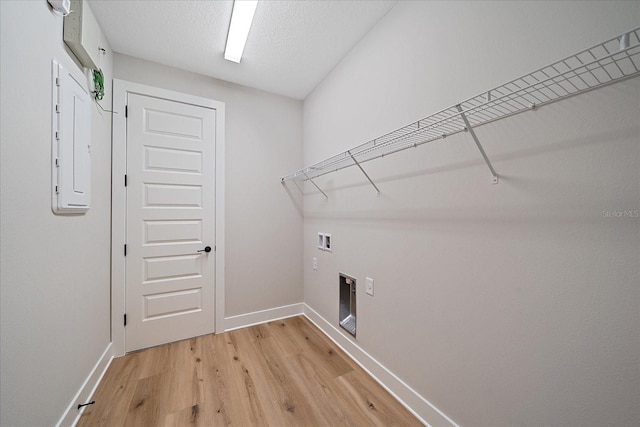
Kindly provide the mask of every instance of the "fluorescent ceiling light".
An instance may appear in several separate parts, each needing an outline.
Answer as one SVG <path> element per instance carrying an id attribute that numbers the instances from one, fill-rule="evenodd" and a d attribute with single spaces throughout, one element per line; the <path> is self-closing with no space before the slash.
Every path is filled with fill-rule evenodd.
<path id="1" fill-rule="evenodd" d="M 258 1 L 256 0 L 235 0 L 233 8 L 224 57 L 227 60 L 239 63 L 241 59 L 252 22 Z"/>

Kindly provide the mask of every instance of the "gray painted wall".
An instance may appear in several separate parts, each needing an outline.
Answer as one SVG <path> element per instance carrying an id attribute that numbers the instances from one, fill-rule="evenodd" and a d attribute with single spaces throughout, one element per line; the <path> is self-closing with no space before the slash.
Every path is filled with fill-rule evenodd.
<path id="1" fill-rule="evenodd" d="M 111 116 L 93 107 L 92 124 L 92 206 L 85 216 L 55 216 L 51 208 L 51 60 L 55 57 L 81 81 L 85 80 L 81 70 L 67 52 L 62 40 L 62 18 L 51 13 L 45 1 L 1 1 L 0 6 L 2 48 L 0 53 L 1 87 L 1 228 L 2 250 L 0 254 L 1 270 L 1 408 L 0 425 L 5 426 L 36 426 L 55 425 L 110 342 L 110 256 Z M 107 94 L 101 104 L 108 110 L 111 103 L 112 53 L 104 37 L 100 44 L 108 51 L 102 60 Z"/>
<path id="2" fill-rule="evenodd" d="M 304 302 L 336 326 L 338 322 L 338 271 L 358 278 L 358 344 L 461 426 L 636 426 L 640 421 L 639 258 L 640 218 L 607 218 L 603 211 L 640 210 L 639 82 L 637 78 L 480 128 L 476 131 L 502 179 L 498 185 L 489 185 L 489 172 L 469 134 L 458 135 L 366 164 L 365 168 L 383 192 L 380 197 L 356 168 L 328 175 L 316 181 L 329 195 L 328 201 L 309 184 L 304 185 Z M 403 2 L 397 5 L 304 101 L 304 165 L 308 165 L 397 128 L 579 50 L 635 27 L 640 21 L 640 2 Z M 317 250 L 317 232 L 332 233 L 333 253 Z M 365 276 L 375 279 L 375 297 L 364 294 Z M 318 271 L 312 269 L 312 257 L 318 257 Z"/>

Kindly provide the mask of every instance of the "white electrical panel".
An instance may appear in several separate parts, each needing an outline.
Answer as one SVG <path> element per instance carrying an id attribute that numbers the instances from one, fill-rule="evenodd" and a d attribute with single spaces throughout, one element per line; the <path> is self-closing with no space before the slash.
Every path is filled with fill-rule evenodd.
<path id="1" fill-rule="evenodd" d="M 90 208 L 91 186 L 91 100 L 88 92 L 55 58 L 52 62 L 52 209 L 56 214 L 75 213 L 84 213 Z"/>

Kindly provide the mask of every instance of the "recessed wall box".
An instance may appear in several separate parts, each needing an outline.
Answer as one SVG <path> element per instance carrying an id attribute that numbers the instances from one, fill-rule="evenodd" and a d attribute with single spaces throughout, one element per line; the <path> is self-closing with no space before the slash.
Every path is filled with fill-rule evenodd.
<path id="1" fill-rule="evenodd" d="M 325 233 L 318 233 L 318 249 L 319 249 L 323 250 L 332 252 L 332 245 L 331 234 Z"/>
<path id="2" fill-rule="evenodd" d="M 325 234 L 321 233 L 318 233 L 318 248 L 322 250 L 326 249 L 325 248 Z"/>
<path id="3" fill-rule="evenodd" d="M 356 279 L 340 272 L 339 277 L 339 325 L 355 337 L 356 335 Z"/>
<path id="4" fill-rule="evenodd" d="M 90 155 L 91 119 L 91 100 L 88 92 L 55 58 L 52 63 L 52 209 L 56 214 L 75 213 L 84 213 L 90 208 L 91 192 L 91 159 Z"/>

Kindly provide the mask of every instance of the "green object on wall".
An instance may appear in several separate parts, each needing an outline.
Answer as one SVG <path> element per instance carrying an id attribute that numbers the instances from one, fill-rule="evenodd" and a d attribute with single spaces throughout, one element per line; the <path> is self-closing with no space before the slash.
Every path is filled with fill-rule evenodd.
<path id="1" fill-rule="evenodd" d="M 104 97 L 104 75 L 101 69 L 94 69 L 93 72 L 94 91 L 93 92 L 96 100 L 101 101 Z"/>

